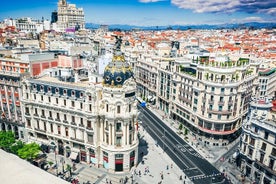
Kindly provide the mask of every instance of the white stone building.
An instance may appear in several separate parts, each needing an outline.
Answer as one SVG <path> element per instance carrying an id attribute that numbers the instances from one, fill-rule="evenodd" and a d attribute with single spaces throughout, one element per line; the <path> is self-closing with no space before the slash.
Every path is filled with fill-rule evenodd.
<path id="1" fill-rule="evenodd" d="M 67 0 L 59 0 L 58 5 L 58 15 L 57 26 L 59 30 L 59 31 L 64 32 L 67 30 L 65 29 L 73 29 L 77 28 L 79 29 L 83 29 L 85 28 L 84 13 L 83 8 L 77 8 L 75 4 L 69 4 L 65 1 Z"/>
<path id="2" fill-rule="evenodd" d="M 276 184 L 276 131 L 276 100 L 272 101 L 260 99 L 256 99 L 250 103 L 250 112 L 249 110 L 248 118 L 243 127 L 243 134 L 241 138 L 240 151 L 240 157 L 237 162 L 241 169 L 244 174 L 245 175 L 253 179 L 255 183 L 272 184 Z"/>
<path id="3" fill-rule="evenodd" d="M 77 82 L 65 82 L 58 80 L 63 77 L 58 75 L 59 72 L 51 72 L 51 76 L 27 79 L 23 83 L 22 88 L 23 92 L 22 100 L 26 129 L 29 141 L 35 141 L 47 145 L 49 149 L 55 150 L 59 154 L 69 157 L 74 160 L 78 160 L 88 163 L 92 163 L 98 167 L 104 167 L 110 172 L 115 172 L 128 171 L 137 164 L 138 158 L 138 142 L 136 125 L 138 112 L 135 97 L 136 86 L 130 66 L 125 61 L 124 57 L 121 52 L 117 51 L 112 60 L 106 68 L 104 74 L 104 80 L 102 84 L 96 84 L 90 83 L 86 80 Z"/>

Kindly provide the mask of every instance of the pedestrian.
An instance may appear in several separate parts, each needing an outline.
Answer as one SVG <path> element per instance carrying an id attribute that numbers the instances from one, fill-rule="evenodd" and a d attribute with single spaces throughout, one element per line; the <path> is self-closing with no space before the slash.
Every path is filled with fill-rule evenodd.
<path id="1" fill-rule="evenodd" d="M 169 169 L 169 165 L 167 165 L 166 169 L 168 170 Z"/>
<path id="2" fill-rule="evenodd" d="M 173 168 L 173 164 L 171 164 L 171 168 Z"/>

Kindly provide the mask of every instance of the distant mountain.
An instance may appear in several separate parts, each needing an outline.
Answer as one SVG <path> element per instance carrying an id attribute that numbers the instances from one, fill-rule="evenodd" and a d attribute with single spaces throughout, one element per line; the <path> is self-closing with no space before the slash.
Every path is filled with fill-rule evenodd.
<path id="1" fill-rule="evenodd" d="M 135 29 L 146 30 L 166 30 L 170 29 L 175 30 L 179 30 L 198 29 L 241 29 L 245 28 L 258 29 L 265 28 L 269 29 L 276 28 L 276 23 L 268 23 L 252 22 L 248 22 L 250 23 L 234 24 L 228 24 L 210 25 L 206 24 L 198 25 L 179 25 L 159 26 L 144 26 L 126 25 L 116 24 L 108 25 L 109 29 L 112 30 L 131 30 Z M 86 23 L 86 28 L 91 29 L 98 29 L 100 26 L 100 24 L 88 23 Z"/>

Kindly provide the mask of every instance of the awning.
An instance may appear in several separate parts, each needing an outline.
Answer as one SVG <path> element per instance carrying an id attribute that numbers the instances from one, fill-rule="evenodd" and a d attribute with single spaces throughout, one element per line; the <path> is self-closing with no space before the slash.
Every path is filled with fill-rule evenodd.
<path id="1" fill-rule="evenodd" d="M 75 160 L 77 159 L 78 155 L 79 154 L 75 152 L 71 152 L 70 157 L 70 159 Z"/>

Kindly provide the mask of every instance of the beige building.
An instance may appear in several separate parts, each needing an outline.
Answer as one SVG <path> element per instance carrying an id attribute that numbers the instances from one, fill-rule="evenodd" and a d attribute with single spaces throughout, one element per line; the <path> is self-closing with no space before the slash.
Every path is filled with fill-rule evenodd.
<path id="1" fill-rule="evenodd" d="M 84 80 L 72 82 L 74 79 L 70 80 L 71 82 L 66 82 L 59 80 L 63 76 L 59 76 L 58 68 L 54 69 L 50 72 L 50 76 L 39 77 L 35 79 L 26 79 L 23 83 L 23 92 L 22 101 L 24 113 L 24 118 L 29 141 L 35 141 L 48 146 L 50 150 L 55 150 L 59 154 L 69 157 L 74 160 L 78 160 L 88 163 L 92 163 L 98 167 L 106 168 L 110 172 L 117 172 L 128 171 L 137 164 L 138 158 L 138 142 L 136 125 L 138 112 L 135 99 L 136 84 L 132 76 L 133 74 L 130 67 L 125 61 L 124 57 L 120 51 L 117 51 L 112 60 L 105 69 L 103 84 L 94 84 Z M 63 72 L 66 76 L 70 71 L 66 72 L 64 68 Z"/>
<path id="2" fill-rule="evenodd" d="M 58 13 L 57 28 L 60 30 L 58 31 L 65 32 L 67 28 L 68 29 L 76 29 L 74 28 L 81 29 L 85 29 L 84 12 L 82 8 L 77 8 L 75 4 L 69 4 L 65 1 L 67 0 L 59 0 L 58 5 L 58 10 L 57 15 Z"/>
<path id="3" fill-rule="evenodd" d="M 236 139 L 240 135 L 243 118 L 245 119 L 252 93 L 254 95 L 258 82 L 258 68 L 260 63 L 247 58 L 230 59 L 226 56 L 220 56 L 213 59 L 216 61 L 210 61 L 208 56 L 202 54 L 197 56 L 181 57 L 162 57 L 156 58 L 156 56 L 147 57 L 137 60 L 136 67 L 136 74 L 139 96 L 143 98 L 153 105 L 156 103 L 156 107 L 165 112 L 165 117 L 169 117 L 177 123 L 181 123 L 190 130 L 193 135 L 207 145 L 218 146 L 223 146 Z"/>
<path id="4" fill-rule="evenodd" d="M 243 134 L 241 139 L 240 152 L 240 161 L 238 161 L 238 164 L 245 175 L 253 179 L 256 183 L 271 184 L 275 184 L 276 182 L 275 178 L 276 178 L 276 121 L 276 101 L 265 100 L 261 99 L 256 99 L 250 103 L 250 110 L 248 118 L 243 127 Z"/>

